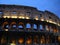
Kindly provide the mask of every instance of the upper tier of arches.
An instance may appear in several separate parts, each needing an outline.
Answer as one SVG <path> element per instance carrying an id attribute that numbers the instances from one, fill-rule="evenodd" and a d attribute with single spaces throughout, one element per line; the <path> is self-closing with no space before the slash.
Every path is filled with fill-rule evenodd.
<path id="1" fill-rule="evenodd" d="M 49 32 L 58 33 L 60 32 L 59 27 L 58 28 L 55 24 L 55 26 L 51 24 L 45 23 L 45 25 L 42 21 L 42 23 L 38 22 L 40 23 L 34 22 L 29 21 L 31 22 L 28 21 L 24 22 L 25 21 L 17 21 L 19 22 L 14 21 L 10 22 L 6 21 L 2 21 L 4 22 L 0 24 L 0 28 L 1 27 L 0 29 L 1 29 L 3 30 L 1 30 L 0 31 L 32 31 L 32 32 L 37 31 L 35 32 L 40 31 L 44 31 L 45 33 L 45 31 Z"/>

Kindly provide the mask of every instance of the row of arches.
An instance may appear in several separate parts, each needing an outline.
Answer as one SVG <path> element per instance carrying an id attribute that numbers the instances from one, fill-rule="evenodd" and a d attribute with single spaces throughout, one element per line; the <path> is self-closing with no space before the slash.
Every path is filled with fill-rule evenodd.
<path id="1" fill-rule="evenodd" d="M 13 44 L 17 45 L 18 44 L 29 44 L 27 45 L 32 44 L 30 45 L 35 44 L 35 45 L 39 44 L 37 45 L 42 44 L 50 44 L 54 43 L 54 44 L 58 43 L 58 39 L 57 41 L 54 37 L 54 39 L 49 36 L 45 37 L 46 36 L 41 35 L 41 37 L 37 36 L 33 36 L 32 38 L 32 36 L 22 37 L 21 36 L 18 38 L 13 38 L 15 37 L 11 38 L 13 37 L 7 39 L 6 37 L 2 37 L 1 40 L 1 44 L 6 44 L 6 43 L 10 45 Z"/>
<path id="2" fill-rule="evenodd" d="M 53 26 L 53 27 L 48 25 L 38 24 L 32 23 L 34 24 L 28 23 L 26 23 L 26 24 L 22 22 L 17 22 L 19 23 L 14 22 L 8 23 L 9 22 L 4 22 L 2 25 L 2 29 L 22 29 L 33 30 L 33 29 L 37 31 L 38 30 L 45 30 L 53 32 L 55 32 L 55 33 L 59 31 L 58 28 Z"/>
<path id="3" fill-rule="evenodd" d="M 13 28 L 17 28 L 15 27 L 20 28 L 24 28 L 24 23 L 20 22 L 17 24 L 14 22 L 13 21 L 10 25 L 8 22 L 4 22 L 2 27 L 5 29 L 5 28 L 8 29 L 9 27 Z M 31 28 L 31 24 L 29 23 L 27 23 L 26 26 L 26 28 Z M 33 24 L 33 29 L 37 29 L 38 28 L 36 24 Z M 43 27 L 44 26 L 40 25 L 40 29 L 43 29 Z"/>

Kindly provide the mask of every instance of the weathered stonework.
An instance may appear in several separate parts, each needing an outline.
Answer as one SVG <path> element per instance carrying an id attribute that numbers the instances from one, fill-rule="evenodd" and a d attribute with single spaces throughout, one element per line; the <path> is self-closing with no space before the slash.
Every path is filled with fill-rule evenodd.
<path id="1" fill-rule="evenodd" d="M 59 45 L 60 41 L 60 38 L 57 37 L 60 37 L 60 19 L 54 14 L 48 11 L 40 11 L 36 8 L 35 7 L 23 6 L 19 5 L 21 6 L 17 5 L 8 5 L 0 4 L 0 34 L 1 38 L 0 36 L 1 41 L 0 39 L 0 45 Z"/>

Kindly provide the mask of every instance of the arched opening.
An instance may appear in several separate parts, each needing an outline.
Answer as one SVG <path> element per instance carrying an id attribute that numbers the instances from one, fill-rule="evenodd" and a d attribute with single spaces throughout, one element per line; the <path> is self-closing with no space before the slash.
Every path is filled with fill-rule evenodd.
<path id="1" fill-rule="evenodd" d="M 40 25 L 40 30 L 43 30 L 43 25 Z"/>
<path id="2" fill-rule="evenodd" d="M 0 41 L 1 41 L 1 45 L 6 45 L 7 43 L 6 37 L 4 36 L 3 36 Z"/>
<path id="3" fill-rule="evenodd" d="M 9 26 L 8 22 L 4 22 L 2 26 L 5 31 L 8 31 L 9 27 Z"/>
<path id="4" fill-rule="evenodd" d="M 10 26 L 11 26 L 11 29 L 16 29 L 17 25 L 16 27 L 16 22 L 12 22 Z"/>
<path id="5" fill-rule="evenodd" d="M 16 45 L 16 40 L 14 39 L 10 39 L 10 43 L 9 41 L 10 45 Z"/>
<path id="6" fill-rule="evenodd" d="M 39 44 L 39 39 L 37 35 L 35 35 L 34 38 L 34 43 L 32 43 L 36 45 Z"/>
<path id="7" fill-rule="evenodd" d="M 57 37 L 58 42 L 60 42 L 60 36 Z"/>
<path id="8" fill-rule="evenodd" d="M 37 25 L 35 24 L 33 24 L 33 29 L 36 30 L 37 30 Z"/>
<path id="9" fill-rule="evenodd" d="M 48 32 L 49 30 L 49 26 L 47 24 L 45 27 Z"/>
<path id="10" fill-rule="evenodd" d="M 16 25 L 11 26 L 14 28 L 16 28 Z"/>
<path id="11" fill-rule="evenodd" d="M 29 30 L 31 29 L 31 24 L 27 23 L 26 25 L 26 29 Z"/>
<path id="12" fill-rule="evenodd" d="M 3 28 L 8 29 L 9 27 L 9 25 L 7 24 L 3 26 L 5 27 Z"/>
<path id="13" fill-rule="evenodd" d="M 55 27 L 53 31 L 55 33 L 57 33 L 58 31 Z"/>
<path id="14" fill-rule="evenodd" d="M 50 36 L 47 36 L 46 39 L 46 44 L 50 43 Z"/>
<path id="15" fill-rule="evenodd" d="M 20 44 L 23 44 L 24 42 L 24 38 L 22 37 L 21 36 L 18 40 L 19 45 Z"/>
<path id="16" fill-rule="evenodd" d="M 50 32 L 53 32 L 53 28 L 54 27 L 50 26 Z"/>
<path id="17" fill-rule="evenodd" d="M 19 22 L 18 27 L 18 29 L 23 29 L 24 27 L 24 26 L 23 22 Z"/>
<path id="18" fill-rule="evenodd" d="M 21 25 L 18 26 L 19 30 L 20 29 L 24 27 Z"/>
<path id="19" fill-rule="evenodd" d="M 40 42 L 41 44 L 45 44 L 45 37 L 43 36 L 41 36 Z"/>
<path id="20" fill-rule="evenodd" d="M 29 44 L 31 45 L 32 43 L 32 37 L 31 36 L 27 36 L 26 39 L 26 44 L 30 45 Z"/>

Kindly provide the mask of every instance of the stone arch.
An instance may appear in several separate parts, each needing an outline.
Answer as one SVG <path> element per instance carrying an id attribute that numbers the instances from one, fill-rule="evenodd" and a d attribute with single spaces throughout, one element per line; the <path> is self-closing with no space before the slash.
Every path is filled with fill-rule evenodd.
<path id="1" fill-rule="evenodd" d="M 31 28 L 31 24 L 29 23 L 27 23 L 26 26 L 26 28 Z"/>
<path id="2" fill-rule="evenodd" d="M 48 32 L 49 30 L 49 26 L 47 25 L 45 25 L 45 28 Z"/>
<path id="3" fill-rule="evenodd" d="M 25 40 L 26 44 L 32 44 L 32 36 L 30 35 L 26 35 L 26 42 Z"/>
<path id="4" fill-rule="evenodd" d="M 3 29 L 8 29 L 9 27 L 9 23 L 8 22 L 4 22 L 2 26 Z"/>
<path id="5" fill-rule="evenodd" d="M 40 43 L 43 44 L 45 43 L 45 36 L 43 34 L 40 39 Z"/>
<path id="6" fill-rule="evenodd" d="M 20 29 L 24 28 L 24 23 L 23 22 L 19 22 L 18 25 L 19 30 Z"/>
<path id="7" fill-rule="evenodd" d="M 37 29 L 37 24 L 33 24 L 33 29 Z"/>
<path id="8" fill-rule="evenodd" d="M 38 44 L 39 44 L 39 37 L 40 36 L 36 35 L 32 38 L 35 38 L 33 40 L 35 45 Z"/>
<path id="9" fill-rule="evenodd" d="M 45 36 L 45 40 L 47 44 L 50 43 L 50 36 L 48 34 L 46 38 Z"/>
<path id="10" fill-rule="evenodd" d="M 10 38 L 9 42 L 11 45 L 15 45 L 16 43 L 16 42 L 15 38 Z"/>
<path id="11" fill-rule="evenodd" d="M 43 25 L 41 23 L 39 26 L 40 31 L 41 30 L 43 30 Z"/>
<path id="12" fill-rule="evenodd" d="M 58 32 L 57 28 L 54 27 L 53 30 L 54 33 L 57 33 Z"/>
<path id="13" fill-rule="evenodd" d="M 11 22 L 11 26 L 10 24 L 11 28 L 16 28 L 17 27 L 16 22 Z"/>
<path id="14" fill-rule="evenodd" d="M 50 32 L 53 32 L 53 28 L 50 24 Z"/>
<path id="15" fill-rule="evenodd" d="M 0 42 L 2 45 L 6 45 L 7 41 L 7 38 L 4 36 L 2 36 Z"/>

